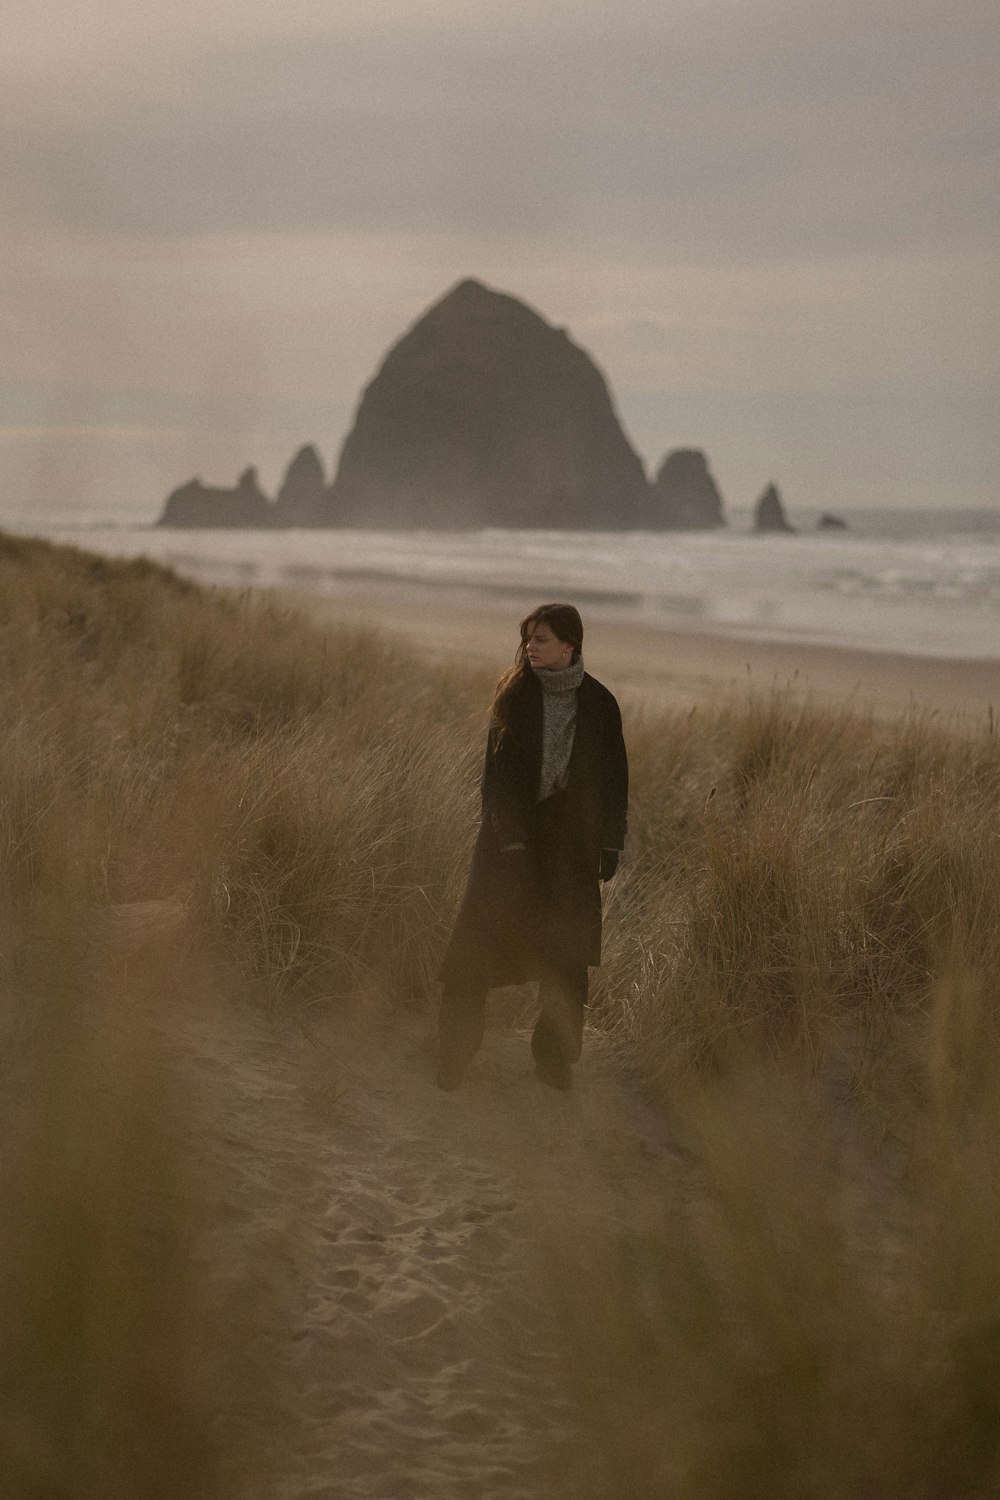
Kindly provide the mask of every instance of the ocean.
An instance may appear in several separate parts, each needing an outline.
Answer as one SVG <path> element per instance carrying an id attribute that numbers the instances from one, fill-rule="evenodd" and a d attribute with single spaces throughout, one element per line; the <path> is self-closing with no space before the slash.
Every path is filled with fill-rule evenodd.
<path id="1" fill-rule="evenodd" d="M 727 530 L 711 533 L 607 533 L 486 530 L 481 532 L 251 531 L 167 530 L 148 525 L 77 523 L 17 525 L 22 530 L 115 556 L 147 555 L 198 581 L 241 586 L 284 587 L 328 595 L 357 588 L 366 581 L 393 580 L 424 592 L 446 584 L 473 601 L 485 591 L 541 600 L 560 598 L 655 626 L 721 631 L 741 636 L 821 642 L 852 648 L 1000 661 L 1000 507 L 988 512 L 868 510 L 846 513 L 848 531 L 817 531 L 814 517 L 795 517 L 801 528 L 793 535 L 754 535 L 747 516 L 733 511 Z"/>

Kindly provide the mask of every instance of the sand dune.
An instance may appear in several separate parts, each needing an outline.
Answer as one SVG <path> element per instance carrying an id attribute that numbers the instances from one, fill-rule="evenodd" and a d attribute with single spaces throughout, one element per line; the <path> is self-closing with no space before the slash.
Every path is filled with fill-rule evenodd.
<path id="1" fill-rule="evenodd" d="M 552 1294 L 561 1274 L 572 1274 L 587 1241 L 633 1234 L 651 1208 L 687 1192 L 687 1171 L 660 1115 L 643 1104 L 598 1036 L 589 1036 L 572 1093 L 556 1094 L 534 1079 L 526 1034 L 491 1031 L 463 1089 L 447 1096 L 433 1086 L 434 1018 L 357 1016 L 348 1035 L 342 1019 L 321 1021 L 310 1039 L 294 1032 L 230 1035 L 228 1058 L 192 1057 L 212 1093 L 223 1079 L 227 1105 L 218 1168 L 228 1176 L 227 1211 L 244 1246 L 263 1245 L 271 1254 L 272 1319 L 256 1353 L 263 1379 L 276 1379 L 281 1411 L 261 1460 L 262 1495 L 340 1500 L 537 1500 L 544 1495 L 608 1495 L 620 1492 L 607 1432 L 595 1436 L 573 1386 Z M 588 664 L 634 707 L 681 706 L 778 686 L 823 704 L 850 703 L 867 710 L 981 716 L 997 688 L 994 667 L 758 641 L 638 626 L 598 610 L 589 618 Z M 459 592 L 417 597 L 380 585 L 336 600 L 295 596 L 320 621 L 362 623 L 403 637 L 434 660 L 465 662 L 495 672 L 510 658 L 516 619 L 532 600 L 472 602 Z M 234 1258 L 233 1288 L 246 1272 Z"/>
<path id="2" fill-rule="evenodd" d="M 629 1449 L 662 1455 L 663 1408 L 619 1416 L 618 1369 L 602 1383 L 603 1428 L 595 1433 L 572 1354 L 589 1348 L 559 1313 L 560 1287 L 586 1277 L 589 1243 L 634 1249 L 651 1223 L 661 1239 L 678 1206 L 703 1207 L 704 1185 L 601 1037 L 589 1035 L 572 1093 L 556 1093 L 535 1080 L 525 1033 L 493 1026 L 463 1088 L 452 1096 L 434 1088 L 434 1007 L 355 994 L 321 1008 L 309 1027 L 281 1012 L 275 960 L 274 1015 L 251 1004 L 252 946 L 233 938 L 230 1005 L 216 992 L 214 938 L 205 955 L 186 893 L 114 904 L 93 924 L 73 869 L 66 916 L 43 890 L 33 932 L 40 991 L 52 990 L 52 1017 L 11 1008 L 3 1023 L 28 1050 L 40 1040 L 46 1090 L 4 1081 L 0 1105 L 35 1123 L 58 1186 L 66 1155 L 73 1218 L 91 1185 L 98 1184 L 89 1271 L 108 1261 L 93 1298 L 116 1314 L 95 1325 L 120 1330 L 118 1220 L 134 1195 L 137 1246 L 160 1245 L 171 1205 L 195 1226 L 177 1242 L 197 1249 L 176 1283 L 195 1288 L 177 1307 L 172 1282 L 152 1273 L 140 1290 L 163 1297 L 185 1353 L 175 1388 L 187 1395 L 188 1345 L 205 1346 L 205 1386 L 214 1374 L 213 1353 L 228 1367 L 204 1407 L 246 1469 L 224 1492 L 246 1500 L 446 1500 L 560 1497 L 601 1500 L 637 1491 L 627 1483 Z M 688 708 L 777 686 L 822 703 L 982 718 L 996 690 L 997 668 L 691 633 L 673 622 L 641 625 L 599 601 L 587 605 L 587 663 L 623 697 L 627 729 L 645 705 Z M 317 620 L 372 625 L 404 638 L 430 659 L 481 668 L 484 691 L 513 653 L 517 618 L 537 600 L 370 584 L 334 599 L 295 595 Z M 142 1038 L 177 1053 L 178 1133 L 188 1147 L 159 1179 L 145 1170 L 176 1121 Z M 70 1015 L 67 1051 L 92 1110 L 65 1106 L 59 1049 L 50 1064 L 49 1023 Z M 66 1007 L 81 955 L 104 1022 Z M 155 1148 L 126 1151 L 133 1114 L 153 1116 Z M 875 895 L 887 907 L 897 886 L 895 837 L 885 840 L 890 882 Z M 84 827 L 95 848 L 107 906 L 104 825 Z M 580 1292 L 576 1312 L 599 1323 L 604 1310 Z M 642 1279 L 633 1330 L 654 1304 Z M 153 1325 L 157 1383 L 169 1360 Z M 89 1413 L 92 1370 L 83 1362 L 82 1405 Z M 72 1149 L 49 1150 L 61 1127 Z M 976 909 L 986 882 L 969 881 Z M 74 1236 L 63 1259 L 76 1266 Z M 187 1333 L 203 1317 L 203 1339 Z M 205 760 L 188 772 L 200 784 Z M 95 1030 L 80 1058 L 73 1049 Z"/>

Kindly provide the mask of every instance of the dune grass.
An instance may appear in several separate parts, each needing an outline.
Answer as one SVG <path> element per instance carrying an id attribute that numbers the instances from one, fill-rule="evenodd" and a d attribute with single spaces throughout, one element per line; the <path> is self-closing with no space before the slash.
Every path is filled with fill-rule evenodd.
<path id="1" fill-rule="evenodd" d="M 611 944 L 603 984 L 602 1017 L 651 1067 L 669 1072 L 716 1063 L 744 1049 L 767 1057 L 802 1051 L 818 1070 L 837 1074 L 850 1092 L 885 1110 L 903 1102 L 910 1050 L 926 1015 L 936 973 L 960 951 L 963 965 L 995 997 L 1000 950 L 1000 746 L 989 722 L 950 733 L 917 716 L 889 725 L 792 706 L 777 699 L 642 726 L 635 736 L 634 851 L 627 878 L 615 893 Z"/>
<path id="2" fill-rule="evenodd" d="M 600 1493 L 609 1496 L 991 1495 L 998 1492 L 1000 1051 L 1000 750 L 992 719 L 951 729 L 915 712 L 893 724 L 803 707 L 779 697 L 626 721 L 634 782 L 626 863 L 607 896 L 606 963 L 595 980 L 591 1022 L 672 1122 L 690 1164 L 683 1194 L 625 1241 L 590 1247 L 563 1310 L 570 1370 L 601 1443 Z M 164 1306 L 194 1322 L 205 1313 L 185 1269 L 192 1214 L 184 1131 L 164 1124 L 187 1109 L 158 1036 L 178 1007 L 257 1006 L 295 1017 L 315 1006 L 425 1006 L 463 881 L 476 817 L 487 685 L 480 675 L 428 667 L 370 634 L 324 635 L 278 604 L 198 590 L 148 562 L 118 563 L 0 534 L 0 977 L 7 1000 L 9 1138 L 0 1257 L 10 1308 L 0 1405 L 26 1495 L 237 1493 L 219 1446 L 219 1381 L 169 1334 Z M 125 1431 L 149 1433 L 141 1463 Z M 140 1183 L 158 1183 L 155 1212 Z"/>
<path id="3" fill-rule="evenodd" d="M 0 735 L 0 871 L 8 929 L 2 951 L 8 970 L 30 980 L 32 933 L 58 907 L 70 927 L 73 914 L 162 899 L 182 904 L 188 924 L 223 950 L 233 970 L 268 998 L 334 996 L 377 984 L 401 998 L 426 991 L 454 890 L 456 859 L 448 857 L 471 803 L 469 709 L 449 688 L 373 638 L 359 634 L 328 640 L 280 607 L 199 592 L 147 563 L 112 563 L 40 544 L 5 539 L 1 552 L 0 655 L 8 711 Z M 439 796 L 446 775 L 454 778 L 452 795 Z"/>
<path id="4" fill-rule="evenodd" d="M 937 980 L 920 1060 L 927 1101 L 902 1150 L 886 1159 L 805 1071 L 784 1059 L 734 1067 L 707 1086 L 693 1077 L 673 1084 L 673 1116 L 689 1162 L 685 1187 L 627 1234 L 580 1247 L 572 1288 L 557 1277 L 568 1372 L 594 1432 L 594 1471 L 587 1495 L 737 1500 L 743 1497 L 991 1497 L 1000 1486 L 1000 1209 L 998 1048 L 993 1015 L 976 986 L 956 973 Z"/>

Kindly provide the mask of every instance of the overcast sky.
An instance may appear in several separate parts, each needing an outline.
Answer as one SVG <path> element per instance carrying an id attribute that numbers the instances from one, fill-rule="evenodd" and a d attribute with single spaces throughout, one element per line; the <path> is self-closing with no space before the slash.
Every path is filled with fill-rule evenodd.
<path id="1" fill-rule="evenodd" d="M 311 439 L 332 466 L 360 395 L 388 347 L 426 307 L 466 274 L 523 298 L 589 350 L 608 378 L 626 429 L 651 471 L 672 446 L 703 446 L 730 506 L 747 505 L 772 478 L 794 506 L 999 504 L 1000 6 L 983 0 L 620 0 L 617 6 L 582 0 L 280 0 L 4 0 L 0 110 L 0 463 L 0 515 L 156 515 L 167 491 L 193 474 L 226 484 L 250 461 L 272 491 L 297 446 Z"/>

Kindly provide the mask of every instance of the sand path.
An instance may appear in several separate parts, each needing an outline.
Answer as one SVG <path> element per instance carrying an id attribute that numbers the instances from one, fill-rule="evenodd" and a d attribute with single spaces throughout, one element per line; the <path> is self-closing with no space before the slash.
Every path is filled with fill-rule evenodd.
<path id="1" fill-rule="evenodd" d="M 470 1496 L 533 1500 L 551 1492 L 554 1465 L 560 1494 L 583 1493 L 596 1460 L 563 1363 L 550 1295 L 564 1256 L 589 1234 L 631 1227 L 677 1181 L 677 1162 L 661 1122 L 624 1083 L 599 1038 L 589 1038 L 573 1092 L 559 1095 L 533 1077 L 526 1036 L 490 1033 L 463 1089 L 447 1096 L 433 1086 L 431 1019 L 413 1016 L 344 1036 L 342 1026 L 322 1025 L 315 1041 L 263 1032 L 220 1057 L 218 1048 L 193 1047 L 190 1063 L 212 1098 L 227 1100 L 216 1171 L 225 1178 L 226 1214 L 213 1255 L 237 1298 L 250 1262 L 269 1265 L 268 1328 L 248 1358 L 275 1387 L 279 1409 L 272 1477 L 262 1482 L 261 1495 L 349 1500 L 466 1500 Z M 249 1442 L 261 1441 L 254 1399 L 245 1412 Z"/>

